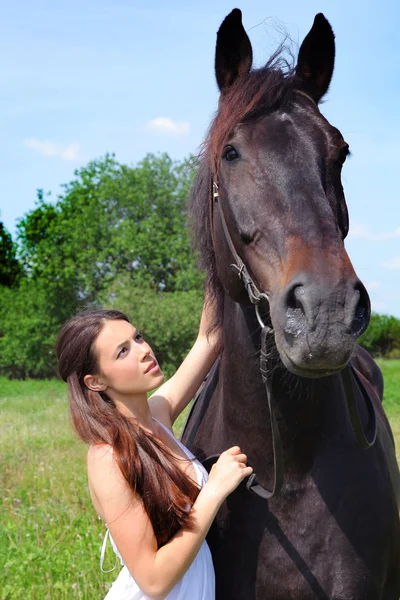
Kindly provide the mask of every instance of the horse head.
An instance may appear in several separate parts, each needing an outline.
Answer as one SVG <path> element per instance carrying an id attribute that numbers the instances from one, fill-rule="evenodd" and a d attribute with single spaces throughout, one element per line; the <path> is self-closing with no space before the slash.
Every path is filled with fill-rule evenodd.
<path id="1" fill-rule="evenodd" d="M 210 182 L 217 179 L 226 223 L 234 246 L 260 290 L 269 295 L 269 312 L 280 357 L 287 369 L 300 376 L 321 377 L 340 371 L 350 359 L 357 337 L 367 328 L 370 312 L 369 296 L 355 272 L 344 246 L 344 240 L 348 232 L 348 215 L 340 174 L 350 148 L 342 135 L 320 112 L 318 104 L 327 91 L 332 77 L 335 53 L 334 35 L 330 25 L 322 14 L 318 14 L 310 31 L 301 45 L 296 68 L 281 70 L 278 53 L 261 69 L 252 69 L 252 46 L 242 24 L 240 9 L 235 9 L 224 20 L 217 34 L 215 73 L 220 92 L 218 111 L 210 129 L 192 197 L 192 215 L 201 260 L 208 273 L 208 285 L 221 300 L 222 293 L 227 293 L 239 303 L 249 303 L 241 282 L 231 268 L 232 253 L 226 239 L 220 214 L 216 210 L 210 220 Z"/>

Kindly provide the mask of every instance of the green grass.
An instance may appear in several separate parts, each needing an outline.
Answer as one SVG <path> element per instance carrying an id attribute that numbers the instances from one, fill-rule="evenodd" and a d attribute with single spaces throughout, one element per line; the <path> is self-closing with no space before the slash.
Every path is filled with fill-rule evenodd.
<path id="1" fill-rule="evenodd" d="M 103 599 L 118 571 L 104 575 L 99 568 L 100 548 L 104 533 L 104 526 L 97 518 L 89 498 L 85 463 L 86 446 L 74 437 L 68 416 L 65 383 L 58 381 L 10 381 L 0 378 L 0 569 L 0 600 L 69 600 L 77 598 L 94 600 Z M 114 557 L 108 546 L 105 568 L 112 568 Z M 176 434 L 181 430 L 185 417 L 182 413 L 177 423 Z"/>
<path id="2" fill-rule="evenodd" d="M 105 528 L 98 519 L 90 502 L 87 484 L 85 461 L 86 447 L 75 438 L 68 420 L 65 383 L 57 381 L 9 381 L 0 378 L 0 515 L 0 600 L 68 600 L 79 598 L 86 600 L 102 600 L 118 571 L 104 575 L 99 568 L 100 548 Z M 378 361 L 385 377 L 385 405 L 400 451 L 400 361 Z M 115 562 L 110 548 L 107 554 L 105 568 L 110 568 Z M 179 434 L 186 416 L 182 414 L 176 425 L 175 433 Z"/>
<path id="3" fill-rule="evenodd" d="M 377 362 L 383 374 L 384 380 L 384 405 L 386 413 L 390 421 L 396 444 L 396 449 L 397 459 L 400 465 L 400 360 L 388 360 L 380 359 L 375 362 Z"/>

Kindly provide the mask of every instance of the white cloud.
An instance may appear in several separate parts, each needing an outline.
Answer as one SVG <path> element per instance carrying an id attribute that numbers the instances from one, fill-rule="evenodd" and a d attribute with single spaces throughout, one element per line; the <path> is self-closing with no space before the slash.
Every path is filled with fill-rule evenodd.
<path id="1" fill-rule="evenodd" d="M 400 268 L 400 256 L 398 256 L 382 264 L 382 267 L 386 269 L 393 270 L 399 270 Z"/>
<path id="2" fill-rule="evenodd" d="M 79 144 L 75 142 L 66 146 L 62 151 L 60 155 L 64 160 L 74 161 L 79 159 L 81 154 L 81 149 Z"/>
<path id="3" fill-rule="evenodd" d="M 392 231 L 388 232 L 376 233 L 371 232 L 368 227 L 360 224 L 356 224 L 350 227 L 349 237 L 379 242 L 380 241 L 384 241 L 395 238 L 400 237 L 400 227 L 398 227 Z"/>
<path id="4" fill-rule="evenodd" d="M 69 144 L 65 146 L 60 145 L 50 141 L 49 140 L 41 141 L 34 138 L 28 138 L 23 141 L 24 146 L 46 157 L 61 157 L 63 160 L 72 161 L 78 160 L 81 156 L 81 149 L 79 144 L 75 142 Z"/>
<path id="5" fill-rule="evenodd" d="M 178 123 L 167 117 L 159 117 L 151 120 L 147 123 L 146 128 L 152 131 L 166 135 L 179 136 L 185 135 L 189 132 L 190 126 L 190 122 L 184 122 Z"/>

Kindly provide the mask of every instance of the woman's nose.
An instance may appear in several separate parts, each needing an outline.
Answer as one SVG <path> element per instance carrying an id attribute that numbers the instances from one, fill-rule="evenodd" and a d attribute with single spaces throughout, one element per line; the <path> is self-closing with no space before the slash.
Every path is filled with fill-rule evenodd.
<path id="1" fill-rule="evenodd" d="M 151 348 L 145 343 L 144 342 L 141 346 L 141 360 L 145 359 L 151 352 Z"/>

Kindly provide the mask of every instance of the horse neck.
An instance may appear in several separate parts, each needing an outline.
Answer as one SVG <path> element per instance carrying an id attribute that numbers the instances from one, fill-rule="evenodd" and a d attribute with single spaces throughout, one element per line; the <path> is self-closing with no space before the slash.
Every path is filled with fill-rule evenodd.
<path id="1" fill-rule="evenodd" d="M 253 456 L 258 454 L 258 460 L 264 462 L 272 462 L 272 454 L 269 449 L 271 438 L 270 419 L 265 387 L 261 378 L 259 358 L 260 350 L 260 327 L 255 316 L 254 307 L 243 307 L 226 298 L 223 333 L 224 343 L 224 350 L 221 362 L 220 380 L 223 391 L 221 400 L 225 417 L 224 421 L 232 430 L 238 441 L 234 440 L 231 432 L 227 439 L 228 442 L 249 447 L 249 442 L 253 447 Z M 313 460 L 321 445 L 336 434 L 337 424 L 343 421 L 345 408 L 342 387 L 338 376 L 327 377 L 319 379 L 307 379 L 296 376 L 286 370 L 273 347 L 271 354 L 275 356 L 269 364 L 272 374 L 272 396 L 275 413 L 280 429 L 286 464 L 290 461 L 297 464 L 300 469 L 308 470 L 309 462 Z"/>

